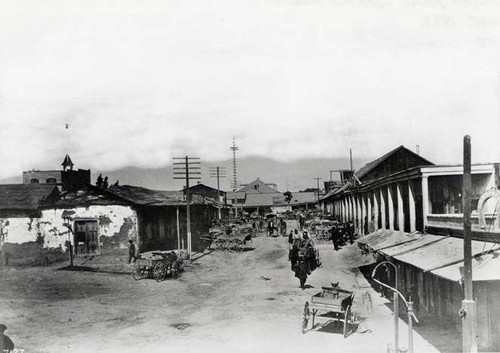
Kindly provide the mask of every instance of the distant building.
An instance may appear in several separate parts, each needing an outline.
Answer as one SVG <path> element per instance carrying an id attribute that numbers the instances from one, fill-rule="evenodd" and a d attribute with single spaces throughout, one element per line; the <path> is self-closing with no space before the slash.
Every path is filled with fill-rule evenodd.
<path id="1" fill-rule="evenodd" d="M 81 170 L 83 169 L 73 170 L 74 165 L 69 156 L 67 154 L 62 164 L 63 168 L 62 170 L 45 170 L 43 171 L 39 170 L 23 171 L 23 184 L 51 184 L 59 186 L 62 190 L 66 190 L 72 185 L 76 186 L 82 184 L 91 184 L 91 174 L 90 170 Z"/>
<path id="2" fill-rule="evenodd" d="M 258 212 L 262 213 L 269 212 L 283 212 L 289 210 L 309 207 L 317 203 L 317 192 L 292 192 L 292 199 L 288 202 L 284 194 L 278 190 L 276 184 L 272 183 L 265 183 L 258 178 L 243 187 L 235 192 L 229 192 L 226 194 L 227 204 L 235 208 L 242 209 L 248 212 Z"/>

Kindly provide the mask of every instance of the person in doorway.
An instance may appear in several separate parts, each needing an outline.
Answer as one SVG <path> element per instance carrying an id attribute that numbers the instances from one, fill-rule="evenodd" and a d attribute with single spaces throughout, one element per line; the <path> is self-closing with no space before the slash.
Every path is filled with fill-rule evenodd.
<path id="1" fill-rule="evenodd" d="M 0 324 L 0 352 L 3 353 L 9 353 L 14 351 L 14 344 L 10 338 L 4 334 L 4 333 L 7 328 L 4 324 Z"/>
<path id="2" fill-rule="evenodd" d="M 129 242 L 129 254 L 128 263 L 135 263 L 137 259 L 138 254 L 137 250 L 138 250 L 136 245 L 132 239 L 130 239 Z"/>

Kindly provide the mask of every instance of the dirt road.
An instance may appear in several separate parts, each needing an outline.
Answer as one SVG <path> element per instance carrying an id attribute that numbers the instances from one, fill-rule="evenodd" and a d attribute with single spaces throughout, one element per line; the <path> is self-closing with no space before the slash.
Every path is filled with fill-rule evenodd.
<path id="1" fill-rule="evenodd" d="M 4 269 L 0 271 L 0 304 L 2 309 L 0 320 L 8 326 L 7 334 L 13 339 L 17 347 L 29 352 L 162 352 L 176 350 L 187 352 L 272 352 L 334 349 L 339 352 L 386 352 L 387 344 L 393 342 L 393 317 L 388 302 L 373 291 L 357 269 L 361 261 L 355 246 L 348 246 L 335 253 L 329 243 L 318 244 L 324 265 L 312 273 L 308 280 L 309 287 L 302 291 L 288 264 L 287 238 L 256 237 L 253 243 L 255 250 L 240 253 L 212 252 L 197 258 L 180 279 L 157 283 L 153 279 L 134 281 L 130 275 L 96 272 L 59 271 L 60 266 L 24 269 Z M 356 291 L 355 309 L 361 323 L 350 336 L 344 338 L 339 328 L 332 324 L 322 328 L 318 327 L 303 335 L 301 330 L 303 304 L 314 294 L 333 281 L 339 281 L 343 288 Z M 435 347 L 415 333 L 415 352 L 438 352 Z M 406 346 L 406 324 L 400 319 L 401 346 Z M 373 309 L 361 299 L 372 297 Z M 433 343 L 440 341 L 435 337 L 427 335 Z"/>

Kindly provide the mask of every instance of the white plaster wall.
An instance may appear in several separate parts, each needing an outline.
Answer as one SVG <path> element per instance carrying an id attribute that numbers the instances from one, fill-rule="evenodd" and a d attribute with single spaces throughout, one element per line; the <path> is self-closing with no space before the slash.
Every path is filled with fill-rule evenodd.
<path id="1" fill-rule="evenodd" d="M 8 243 L 16 243 L 18 244 L 36 240 L 39 229 L 39 218 L 3 218 L 0 220 L 2 227 L 3 242 Z"/>
<path id="2" fill-rule="evenodd" d="M 43 247 L 47 248 L 59 248 L 66 249 L 66 240 L 73 242 L 73 236 L 69 236 L 69 231 L 65 225 L 62 216 L 64 209 L 50 209 L 42 211 L 42 217 L 31 220 L 30 218 L 12 218 L 4 219 L 3 231 L 4 235 L 4 242 L 21 244 L 27 242 L 36 241 L 39 233 L 44 239 Z M 99 219 L 99 217 L 107 217 L 112 221 L 107 225 L 99 224 L 99 236 L 112 236 L 119 232 L 127 217 L 133 224 L 132 228 L 129 232 L 129 238 L 133 239 L 137 242 L 137 236 L 138 232 L 137 223 L 137 214 L 130 206 L 115 206 L 99 206 L 79 207 L 70 209 L 76 213 L 72 216 L 72 220 L 85 218 L 88 219 Z M 7 219 L 9 224 L 5 225 Z M 31 231 L 29 226 L 31 221 Z"/>

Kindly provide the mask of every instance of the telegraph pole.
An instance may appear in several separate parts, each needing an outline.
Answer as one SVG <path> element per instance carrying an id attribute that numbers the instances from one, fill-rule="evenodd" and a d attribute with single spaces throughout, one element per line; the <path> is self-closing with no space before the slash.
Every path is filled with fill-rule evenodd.
<path id="1" fill-rule="evenodd" d="M 192 261 L 192 249 L 191 234 L 190 211 L 190 191 L 189 180 L 201 180 L 201 171 L 199 171 L 201 168 L 200 164 L 201 164 L 200 158 L 196 157 L 190 157 L 186 156 L 184 157 L 177 157 L 172 159 L 177 160 L 184 160 L 184 162 L 174 162 L 174 179 L 184 179 L 186 182 L 186 207 L 187 241 L 188 253 L 190 261 Z M 176 170 L 180 170 L 177 173 Z"/>
<path id="2" fill-rule="evenodd" d="M 218 205 L 218 218 L 220 221 L 221 217 L 221 212 L 220 191 L 220 178 L 225 178 L 226 176 L 226 172 L 225 167 L 215 166 L 217 167 L 210 167 L 210 176 L 212 177 L 216 177 L 217 179 L 217 189 L 218 193 L 217 197 Z"/>
<path id="3" fill-rule="evenodd" d="M 319 181 L 323 178 L 319 177 L 315 177 L 317 178 L 313 178 L 317 181 L 317 199 L 319 205 L 320 192 L 320 188 Z"/>
<path id="4" fill-rule="evenodd" d="M 477 352 L 477 322 L 476 303 L 473 299 L 472 261 L 471 238 L 471 196 L 472 192 L 471 171 L 471 139 L 469 135 L 464 136 L 463 155 L 463 188 L 462 192 L 463 198 L 463 217 L 464 239 L 464 298 L 460 312 L 463 325 L 462 327 L 463 353 L 473 353 Z"/>
<path id="5" fill-rule="evenodd" d="M 233 144 L 230 148 L 233 154 L 233 180 L 231 184 L 231 187 L 234 193 L 238 189 L 237 174 L 236 155 L 236 151 L 240 149 L 235 145 L 235 139 L 233 136 Z M 237 204 L 235 204 L 235 219 L 237 216 Z"/>

